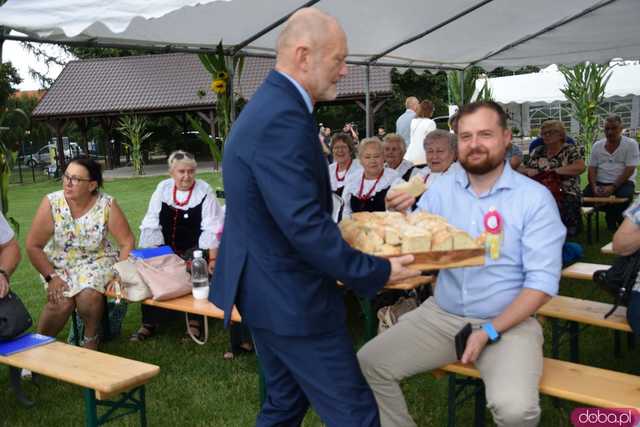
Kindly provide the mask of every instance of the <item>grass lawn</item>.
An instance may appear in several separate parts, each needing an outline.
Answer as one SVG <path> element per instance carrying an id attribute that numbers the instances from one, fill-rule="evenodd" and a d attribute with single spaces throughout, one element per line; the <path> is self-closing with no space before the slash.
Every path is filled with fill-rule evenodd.
<path id="1" fill-rule="evenodd" d="M 125 338 L 139 326 L 139 306 L 131 303 L 123 328 L 123 336 L 103 345 L 102 351 L 159 365 L 162 372 L 147 385 L 147 405 L 149 426 L 252 426 L 259 406 L 255 356 L 242 356 L 233 361 L 224 361 L 221 354 L 228 348 L 228 334 L 222 329 L 220 321 L 210 320 L 210 341 L 202 347 L 184 339 L 184 323 L 179 324 L 144 343 L 131 343 Z M 9 389 L 8 369 L 0 365 L 0 427 L 29 426 L 78 426 L 84 423 L 83 397 L 81 388 L 43 378 L 40 388 L 25 383 L 26 394 L 37 399 L 37 405 L 30 409 L 20 406 Z M 436 380 L 429 374 L 422 374 L 405 381 L 403 387 L 411 411 L 420 426 L 446 426 L 446 379 Z M 581 333 L 581 363 L 640 375 L 640 369 L 633 351 L 625 349 L 620 360 L 613 356 L 613 332 L 604 329 L 588 328 Z M 153 190 L 163 176 L 107 182 L 104 190 L 117 199 L 136 234 Z M 37 206 L 44 195 L 60 188 L 60 183 L 45 182 L 28 185 L 13 185 L 10 189 L 10 215 L 20 223 L 20 242 L 22 247 Z M 12 279 L 12 288 L 18 292 L 36 320 L 46 299 L 40 280 L 23 253 L 23 261 Z M 566 402 L 556 409 L 548 397 L 542 397 L 543 413 L 541 426 L 565 426 L 570 424 L 569 418 L 573 405 Z M 560 294 L 605 301 L 610 300 L 589 282 L 562 280 Z M 585 238 L 577 240 L 585 246 L 585 261 L 610 263 L 612 258 L 600 254 L 599 248 L 612 239 L 603 222 L 601 227 L 601 241 L 587 247 Z M 348 295 L 345 300 L 350 310 L 349 326 L 357 343 L 362 335 L 362 323 L 355 300 Z M 468 404 L 458 414 L 458 426 L 471 425 L 472 407 Z M 304 426 L 321 426 L 318 416 L 310 412 L 305 421 Z M 137 425 L 137 417 L 126 417 L 109 425 Z M 550 355 L 550 327 L 545 325 L 545 354 Z M 201 177 L 216 186 L 219 177 L 204 173 Z M 66 340 L 66 329 L 58 335 L 58 340 Z M 568 349 L 563 347 L 562 358 L 568 360 Z"/>

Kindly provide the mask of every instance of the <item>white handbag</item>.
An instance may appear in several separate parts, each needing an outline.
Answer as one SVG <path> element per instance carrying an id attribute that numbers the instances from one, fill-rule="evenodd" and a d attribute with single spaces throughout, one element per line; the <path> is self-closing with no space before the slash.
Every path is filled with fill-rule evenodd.
<path id="1" fill-rule="evenodd" d="M 116 262 L 113 267 L 116 273 L 116 279 L 120 284 L 122 295 L 126 300 L 134 302 L 139 302 L 152 297 L 152 294 L 150 289 L 139 274 L 135 263 L 129 260 Z"/>

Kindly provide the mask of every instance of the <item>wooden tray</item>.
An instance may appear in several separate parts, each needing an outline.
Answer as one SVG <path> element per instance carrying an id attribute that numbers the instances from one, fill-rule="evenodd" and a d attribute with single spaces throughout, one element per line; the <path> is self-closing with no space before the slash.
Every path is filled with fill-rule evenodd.
<path id="1" fill-rule="evenodd" d="M 445 251 L 436 251 L 411 253 L 415 258 L 414 262 L 408 266 L 411 268 L 423 271 L 474 266 L 484 265 L 485 261 L 485 249 L 481 248 L 475 249 L 468 249 Z M 400 254 L 402 255 L 384 256 L 388 258 L 400 256 L 407 254 Z"/>

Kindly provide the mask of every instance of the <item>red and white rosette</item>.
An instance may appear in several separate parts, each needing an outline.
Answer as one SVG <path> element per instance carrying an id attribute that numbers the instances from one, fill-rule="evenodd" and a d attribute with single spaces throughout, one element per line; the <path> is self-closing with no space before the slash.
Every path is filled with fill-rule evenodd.
<path id="1" fill-rule="evenodd" d="M 486 245 L 489 249 L 490 257 L 495 260 L 499 258 L 500 254 L 500 246 L 502 238 L 504 220 L 498 211 L 494 208 L 490 208 L 483 218 L 483 223 L 487 238 L 486 239 Z"/>

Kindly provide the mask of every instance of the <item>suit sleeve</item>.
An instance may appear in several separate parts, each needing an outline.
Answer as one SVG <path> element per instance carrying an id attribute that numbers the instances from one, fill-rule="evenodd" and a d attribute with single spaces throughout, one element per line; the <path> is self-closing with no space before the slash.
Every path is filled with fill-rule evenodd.
<path id="1" fill-rule="evenodd" d="M 350 247 L 342 238 L 337 226 L 332 220 L 330 215 L 321 208 L 320 200 L 327 195 L 320 193 L 319 178 L 312 168 L 318 154 L 313 150 L 320 150 L 308 117 L 304 112 L 293 112 L 286 115 L 286 120 L 280 120 L 269 128 L 253 158 L 254 172 L 259 189 L 268 209 L 281 231 L 286 237 L 300 258 L 315 269 L 345 284 L 364 296 L 373 297 L 388 280 L 390 273 L 390 263 L 384 259 L 364 254 Z"/>

